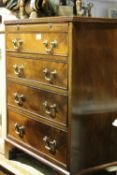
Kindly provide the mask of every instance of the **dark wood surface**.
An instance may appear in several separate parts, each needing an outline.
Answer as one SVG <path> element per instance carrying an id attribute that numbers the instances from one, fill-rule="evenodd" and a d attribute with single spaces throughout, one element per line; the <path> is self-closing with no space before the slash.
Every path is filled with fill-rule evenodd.
<path id="1" fill-rule="evenodd" d="M 117 23 L 117 19 L 116 18 L 112 18 L 98 17 L 100 18 L 96 17 L 80 17 L 73 15 L 75 16 L 68 16 L 70 17 L 66 16 L 51 17 L 47 17 L 43 18 L 45 17 L 34 19 L 26 19 L 22 20 L 18 19 L 20 20 L 15 20 L 5 21 L 6 26 L 7 25 L 16 24 L 37 24 L 42 23 L 40 24 L 47 23 L 47 24 L 50 23 L 48 24 L 55 23 L 71 22 L 91 23 L 111 23 L 109 24 L 115 23 L 115 24 Z"/>
<path id="2" fill-rule="evenodd" d="M 53 121 L 53 126 L 56 121 L 59 125 L 67 126 L 67 97 L 65 96 L 59 95 L 55 93 L 51 93 L 40 89 L 32 88 L 30 86 L 26 86 L 19 84 L 13 83 L 12 81 L 8 81 L 8 104 L 12 106 L 18 107 L 21 110 L 29 111 L 29 113 L 34 113 L 36 118 L 40 119 L 40 117 L 46 120 L 51 120 L 52 123 Z M 22 95 L 24 96 L 22 100 L 22 104 L 19 103 L 18 105 L 17 101 L 19 100 L 18 97 L 15 98 L 14 93 L 17 93 L 17 96 L 21 96 Z M 55 112 L 53 112 L 51 111 L 53 110 L 48 107 L 52 105 L 53 105 L 56 104 Z M 48 102 L 47 107 L 43 104 L 46 102 Z M 51 112 L 53 113 L 49 115 L 46 111 Z"/>
<path id="3" fill-rule="evenodd" d="M 32 150 L 35 150 L 40 156 L 40 154 L 48 159 L 49 159 L 52 161 L 54 161 L 61 166 L 65 166 L 67 159 L 67 145 L 66 147 L 67 141 L 67 134 L 62 131 L 40 123 L 41 122 L 37 122 L 19 114 L 12 111 L 8 111 L 8 124 L 9 122 L 8 131 L 8 137 L 18 142 L 22 145 L 23 144 L 28 150 L 28 148 L 32 148 Z M 54 140 L 56 141 L 56 145 L 54 149 L 49 150 L 46 148 L 46 144 L 43 139 L 46 137 L 48 138 L 48 142 L 50 142 Z M 15 126 L 17 123 L 19 126 L 20 127 L 24 127 L 24 131 L 23 135 L 18 134 L 16 131 Z M 48 147 L 51 145 L 47 144 Z"/>
<path id="4" fill-rule="evenodd" d="M 113 125 L 117 118 L 117 51 L 116 47 L 117 39 L 117 19 L 86 18 L 71 17 L 57 17 L 53 18 L 43 18 L 36 20 L 23 20 L 6 22 L 7 58 L 7 74 L 8 106 L 9 110 L 8 121 L 8 137 L 7 141 L 11 139 L 15 146 L 15 142 L 22 149 L 26 149 L 30 151 L 32 155 L 35 153 L 35 149 L 40 150 L 44 153 L 41 156 L 46 159 L 49 155 L 50 161 L 56 165 L 66 164 L 67 171 L 72 175 L 88 170 L 87 173 L 93 173 L 93 169 L 97 170 L 103 167 L 114 165 L 117 160 L 117 143 L 116 139 L 117 131 L 117 127 Z M 57 36 L 57 39 L 60 43 L 60 47 L 55 48 L 55 51 L 49 54 L 43 52 L 42 42 L 39 47 L 33 37 L 37 34 L 36 24 L 40 24 L 41 28 L 45 30 L 46 36 L 49 41 Z M 60 153 L 59 150 L 56 155 L 51 155 L 44 150 L 43 143 L 41 137 L 49 133 L 51 138 L 56 137 L 60 143 L 64 143 Z M 60 72 L 60 78 L 55 80 L 55 85 L 50 83 L 45 83 L 42 79 L 40 74 L 41 70 L 45 65 Z M 42 101 L 47 99 L 50 104 L 57 103 L 59 111 L 56 119 L 47 118 L 43 111 Z M 28 134 L 24 140 L 15 134 L 13 127 L 15 120 L 24 125 L 28 129 Z M 17 35 L 22 37 L 29 42 L 21 50 L 14 51 L 11 40 Z M 14 76 L 12 65 L 16 60 L 16 64 L 25 64 L 26 68 L 26 78 Z M 26 98 L 22 106 L 16 105 L 12 95 L 14 91 L 25 94 Z M 35 141 L 27 140 L 33 131 Z M 46 33 L 46 29 L 49 25 L 52 29 L 50 33 Z M 36 115 L 41 115 L 45 118 L 42 120 L 40 116 L 37 121 Z M 62 34 L 63 24 L 66 28 Z M 28 30 L 28 25 L 31 30 L 30 34 Z M 31 150 L 27 145 L 28 143 L 31 147 Z M 37 80 L 37 84 L 32 80 Z M 20 35 L 18 34 L 18 30 L 20 30 Z M 33 51 L 35 57 L 33 60 Z M 16 28 L 15 24 L 19 25 Z M 37 52 L 41 49 L 42 52 Z M 26 21 L 26 28 L 24 24 Z M 63 123 L 65 126 L 61 127 Z M 38 135 L 40 139 L 38 141 Z"/>
<path id="5" fill-rule="evenodd" d="M 68 82 L 67 78 L 68 74 L 67 64 L 65 63 L 58 62 L 45 60 L 43 58 L 39 59 L 21 58 L 22 57 L 17 58 L 12 56 L 13 57 L 8 57 L 7 66 L 7 77 L 12 78 L 18 78 L 18 75 L 15 74 L 14 71 L 13 65 L 16 65 L 18 67 L 23 66 L 23 69 L 21 74 L 19 78 L 21 78 L 25 80 L 29 80 L 32 81 L 32 85 L 34 81 L 39 84 L 41 83 L 44 84 L 49 85 L 60 88 L 65 89 L 69 88 L 68 87 Z M 52 80 L 53 81 L 48 81 L 45 77 L 45 76 L 49 78 L 52 71 L 56 71 L 56 75 L 55 76 Z M 45 70 L 46 68 L 48 71 L 48 75 L 46 76 L 43 71 Z"/>
<path id="6" fill-rule="evenodd" d="M 113 121 L 116 119 L 117 105 L 116 101 L 117 97 L 117 90 L 116 92 L 117 84 L 116 85 L 117 80 L 116 75 L 117 71 L 116 67 L 117 61 L 116 43 L 117 39 L 117 31 L 116 24 L 104 24 L 96 23 L 98 24 L 90 23 L 78 23 L 74 25 L 73 36 L 74 45 L 73 50 L 73 56 L 72 65 L 75 69 L 72 69 L 72 85 L 71 89 L 72 93 L 72 100 L 70 104 L 72 115 L 72 128 L 73 128 L 71 137 L 75 142 L 73 142 L 71 151 L 72 155 L 77 154 L 77 155 L 74 161 L 79 167 L 79 169 L 82 169 L 91 167 L 109 162 L 117 161 L 116 150 L 116 139 L 114 138 L 117 132 L 117 128 L 112 125 Z M 72 168 L 75 169 L 74 162 Z"/>

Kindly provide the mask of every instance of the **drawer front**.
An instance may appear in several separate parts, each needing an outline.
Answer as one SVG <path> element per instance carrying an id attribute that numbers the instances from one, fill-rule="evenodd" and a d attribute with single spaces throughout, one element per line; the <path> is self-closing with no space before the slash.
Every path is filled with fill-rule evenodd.
<path id="1" fill-rule="evenodd" d="M 37 83 L 39 82 L 53 86 L 54 86 L 62 88 L 67 89 L 67 64 L 63 63 L 52 62 L 41 60 L 34 59 L 36 60 L 30 59 L 21 58 L 9 57 L 8 55 L 7 60 L 7 73 L 8 77 L 17 78 L 23 78 L 23 79 L 32 81 L 32 83 Z"/>
<path id="2" fill-rule="evenodd" d="M 33 112 L 38 118 L 41 117 L 45 119 L 51 120 L 51 121 L 59 123 L 63 125 L 66 125 L 67 119 L 67 97 L 62 95 L 58 95 L 54 93 L 52 93 L 42 90 L 22 85 L 17 84 L 12 82 L 13 81 L 8 81 L 8 103 L 17 107 L 19 107 L 22 109 L 30 111 L 28 112 Z"/>
<path id="3" fill-rule="evenodd" d="M 45 156 L 49 157 L 50 160 L 52 158 L 65 164 L 66 164 L 66 157 L 67 149 L 66 151 L 67 144 L 66 146 L 67 140 L 67 133 L 66 133 L 62 131 L 51 127 L 35 121 L 21 115 L 12 111 L 8 111 L 8 137 L 9 137 L 16 140 L 20 143 L 28 145 L 28 146 L 33 148 L 39 153 Z M 33 139 L 32 137 L 33 135 Z"/>
<path id="4" fill-rule="evenodd" d="M 6 47 L 8 51 L 26 52 L 27 53 L 36 53 L 52 55 L 56 55 L 67 56 L 68 54 L 68 34 L 66 33 L 44 33 L 40 32 L 42 33 L 8 33 L 6 36 Z"/>
<path id="5" fill-rule="evenodd" d="M 14 25 L 10 25 L 6 26 L 6 32 L 37 32 L 38 34 L 39 30 L 41 32 L 60 32 L 64 33 L 68 32 L 68 23 L 60 23 L 62 24 L 56 23 L 40 24 L 26 24 L 25 22 L 25 25 L 20 24 L 20 25 L 18 24 Z"/>

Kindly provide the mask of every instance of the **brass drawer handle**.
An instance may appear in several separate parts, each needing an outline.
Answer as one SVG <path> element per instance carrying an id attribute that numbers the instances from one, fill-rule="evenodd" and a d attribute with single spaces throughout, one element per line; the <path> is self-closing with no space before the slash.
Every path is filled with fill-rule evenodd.
<path id="1" fill-rule="evenodd" d="M 56 108 L 56 104 L 49 105 L 47 101 L 46 100 L 43 104 L 43 105 L 45 108 L 45 113 L 51 116 L 52 117 L 56 117 L 56 110 L 57 112 Z"/>
<path id="2" fill-rule="evenodd" d="M 14 126 L 15 132 L 15 133 L 21 137 L 23 137 L 25 133 L 25 127 L 23 126 L 21 126 L 17 123 L 16 122 Z"/>
<path id="3" fill-rule="evenodd" d="M 15 63 L 13 66 L 14 70 L 14 74 L 18 76 L 19 77 L 21 77 L 23 75 L 23 71 L 24 67 L 23 65 L 17 66 Z"/>
<path id="4" fill-rule="evenodd" d="M 50 140 L 46 135 L 43 139 L 43 140 L 45 144 L 45 148 L 49 151 L 56 152 L 56 148 L 57 144 L 56 140 Z"/>
<path id="5" fill-rule="evenodd" d="M 20 39 L 13 39 L 12 41 L 13 47 L 15 50 L 19 50 L 21 47 L 23 43 L 24 42 Z"/>
<path id="6" fill-rule="evenodd" d="M 23 105 L 24 99 L 24 95 L 23 94 L 19 94 L 16 92 L 17 93 L 13 93 L 14 98 L 14 102 L 19 105 Z"/>
<path id="7" fill-rule="evenodd" d="M 54 39 L 51 43 L 50 41 L 50 48 L 48 48 L 49 43 L 48 42 L 46 39 L 44 42 L 43 40 L 44 47 L 45 45 L 45 51 L 48 53 L 52 53 L 54 48 L 57 47 L 58 42 L 55 40 Z"/>
<path id="8" fill-rule="evenodd" d="M 49 71 L 46 67 L 43 71 L 45 80 L 51 82 L 54 78 L 55 80 L 56 74 L 57 76 L 57 72 L 58 71 L 54 70 L 50 72 Z"/>

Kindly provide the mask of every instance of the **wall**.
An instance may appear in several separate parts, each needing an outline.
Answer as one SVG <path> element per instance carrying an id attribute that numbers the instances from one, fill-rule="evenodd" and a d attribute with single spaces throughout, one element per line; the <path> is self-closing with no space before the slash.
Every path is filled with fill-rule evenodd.
<path id="1" fill-rule="evenodd" d="M 0 127 L 2 131 L 2 137 L 0 137 L 0 153 L 4 153 L 4 139 L 6 135 L 6 82 L 5 84 L 6 80 L 5 69 L 6 65 L 5 58 L 5 42 L 4 25 L 4 21 L 7 20 L 16 19 L 16 18 L 10 11 L 3 7 L 1 7 L 0 10 L 0 15 L 2 15 L 2 21 L 3 21 L 1 25 L 0 23 L 0 117 L 2 117 L 2 127 L 0 124 Z"/>
<path id="2" fill-rule="evenodd" d="M 81 0 L 86 3 L 89 2 L 93 2 L 94 6 L 92 10 L 92 12 L 93 16 L 100 17 L 108 17 L 108 9 L 110 8 L 114 8 L 115 9 L 116 8 L 117 10 L 117 0 Z"/>
<path id="3" fill-rule="evenodd" d="M 5 40 L 4 33 L 0 33 L 0 47 L 1 52 L 0 59 L 0 117 L 2 117 L 2 125 L 0 126 L 1 132 L 2 137 L 0 137 L 0 152 L 3 153 L 4 151 L 4 139 L 3 139 L 5 136 L 5 130 L 6 132 L 5 127 L 6 129 L 5 122 L 6 121 L 5 118 L 6 114 L 5 103 L 6 102 L 5 91 L 6 87 L 5 89 L 5 78 L 6 80 L 5 75 Z M 0 29 L 0 32 L 4 30 L 2 30 Z"/>

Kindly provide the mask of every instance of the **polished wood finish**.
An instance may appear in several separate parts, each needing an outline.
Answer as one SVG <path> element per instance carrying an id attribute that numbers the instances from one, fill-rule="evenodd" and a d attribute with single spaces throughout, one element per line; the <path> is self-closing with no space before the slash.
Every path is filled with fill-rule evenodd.
<path id="1" fill-rule="evenodd" d="M 35 139 L 37 139 L 36 134 L 43 136 L 47 132 L 40 129 L 42 127 L 46 128 L 52 138 L 58 133 L 64 133 L 62 138 L 61 134 L 57 135 L 57 139 L 62 143 L 64 141 L 64 151 L 62 150 L 52 162 L 54 156 L 49 154 L 50 158 L 50 165 L 64 174 L 68 174 L 72 175 L 76 174 L 89 173 L 116 164 L 117 158 L 117 153 L 116 149 L 117 145 L 116 137 L 117 133 L 117 128 L 115 124 L 117 120 L 117 67 L 117 51 L 116 47 L 117 39 L 117 19 L 112 19 L 77 17 L 57 17 L 53 18 L 41 18 L 33 20 L 22 20 L 6 22 L 7 63 L 8 109 L 8 118 L 9 122 L 7 126 L 11 129 L 8 132 L 8 136 L 6 140 L 15 146 L 27 152 L 38 159 L 40 155 L 37 150 L 37 157 L 34 150 L 43 148 L 43 144 L 40 140 L 33 145 L 33 144 L 22 138 L 18 138 L 13 131 L 13 127 L 9 123 L 13 123 L 16 119 L 21 124 L 26 125 L 27 119 L 32 127 L 31 128 L 27 126 L 29 133 L 33 130 Z M 38 46 L 35 37 L 39 28 L 36 26 L 41 26 L 40 29 L 41 33 L 50 41 L 56 38 L 61 44 L 54 48 L 51 54 L 44 51 L 45 47 L 41 45 L 44 40 L 38 41 L 42 43 Z M 38 74 L 45 65 L 60 72 L 60 79 L 56 79 L 56 81 L 52 83 L 45 83 Z M 49 118 L 44 114 L 42 106 L 42 101 L 47 99 L 50 105 L 56 102 L 59 107 L 58 117 L 54 119 Z M 20 36 L 29 42 L 20 49 L 15 52 L 10 41 L 16 36 Z M 12 65 L 14 64 L 26 64 L 26 78 L 22 77 L 14 76 Z M 20 106 L 15 104 L 12 95 L 14 91 L 20 94 L 24 93 L 27 100 Z M 46 32 L 46 26 L 48 31 L 48 26 L 54 26 L 52 30 Z M 49 158 L 47 152 L 46 155 L 41 155 L 45 160 Z M 62 31 L 63 25 L 65 28 L 63 33 Z M 27 145 L 28 143 L 31 147 L 31 150 Z M 60 165 L 64 163 L 66 167 Z M 48 139 L 49 135 L 46 139 L 50 144 Z M 58 168 L 62 166 L 62 170 Z M 42 33 L 41 29 L 45 30 Z M 35 80 L 39 83 L 34 83 Z M 39 142 L 40 147 L 38 147 L 38 142 Z M 33 64 L 35 64 L 34 69 L 33 68 Z"/>
<path id="2" fill-rule="evenodd" d="M 14 26 L 8 26 L 8 27 L 6 26 L 7 33 L 8 32 L 12 32 L 10 33 L 15 32 L 20 32 L 18 31 L 23 32 L 41 32 L 39 31 L 44 32 L 60 32 L 64 33 L 68 32 L 68 23 L 63 23 L 59 24 L 57 23 L 55 24 L 51 23 L 51 24 L 49 23 L 47 24 L 30 24 L 30 26 L 25 24 L 21 25 L 18 24 Z"/>
<path id="3" fill-rule="evenodd" d="M 31 87 L 18 84 L 11 82 L 13 81 L 8 81 L 8 104 L 12 106 L 18 107 L 22 110 L 25 110 L 35 114 L 35 117 L 39 119 L 40 117 L 45 119 L 46 120 L 51 120 L 51 123 L 52 121 L 54 126 L 54 122 L 60 123 L 62 125 L 66 126 L 67 124 L 67 97 L 58 94 L 45 91 L 41 89 L 31 88 Z M 18 104 L 18 96 L 20 96 L 23 95 L 23 99 L 21 99 L 21 105 L 20 102 Z M 49 109 L 49 106 L 54 105 L 55 103 L 56 105 L 55 109 Z M 45 106 L 45 102 L 49 103 L 46 105 L 48 105 L 47 107 Z M 47 111 L 49 112 L 53 112 L 51 114 L 47 113 Z M 15 97 L 15 93 L 17 93 L 17 97 Z M 51 110 L 56 110 L 54 111 Z"/>
<path id="4" fill-rule="evenodd" d="M 27 19 L 21 20 L 19 19 L 18 21 L 16 20 L 5 21 L 5 23 L 8 27 L 9 28 L 11 24 L 17 25 L 21 24 L 19 25 L 35 24 L 44 24 L 46 23 L 51 25 L 52 22 L 52 24 L 56 23 L 54 24 L 59 24 L 59 23 L 61 24 L 71 22 L 75 23 L 76 21 L 76 23 L 80 22 L 85 23 L 104 23 L 102 24 L 106 23 L 111 24 L 113 23 L 114 25 L 117 21 L 117 19 L 111 18 L 113 19 L 109 18 L 101 17 L 102 18 L 98 17 L 100 18 L 96 17 L 90 17 L 92 18 L 86 17 L 71 16 L 67 17 L 69 16 L 61 16 L 63 17 L 57 16 L 59 17 L 55 16 L 57 17 L 47 17 L 43 18 Z"/>
<path id="5" fill-rule="evenodd" d="M 8 124 L 9 122 L 8 131 L 8 137 L 15 140 L 16 141 L 28 148 L 28 147 L 33 150 L 44 156 L 46 156 L 46 158 L 56 162 L 56 160 L 58 164 L 65 166 L 64 164 L 66 164 L 66 159 L 67 155 L 66 154 L 67 152 L 66 147 L 67 135 L 63 131 L 55 129 L 51 127 L 40 123 L 30 119 L 17 113 L 10 111 L 8 113 Z M 57 142 L 55 148 L 55 150 L 48 150 L 49 145 L 46 149 L 46 144 L 44 141 L 44 137 L 49 137 L 47 138 L 51 141 L 55 140 Z M 15 125 L 17 124 L 20 126 L 24 127 L 24 132 L 22 136 L 16 132 Z M 33 140 L 32 138 L 33 136 Z"/>
<path id="6" fill-rule="evenodd" d="M 22 42 L 21 47 L 20 45 L 19 50 L 20 52 L 29 53 L 36 53 L 54 55 L 58 55 L 67 56 L 68 54 L 68 50 L 67 46 L 68 40 L 68 35 L 66 33 L 60 32 L 59 33 L 53 32 L 50 33 L 38 31 L 38 33 L 34 32 L 33 33 L 29 32 L 23 33 L 17 32 L 19 33 L 9 33 L 7 34 L 6 49 L 9 51 L 17 51 L 17 49 L 14 49 L 12 41 L 16 39 L 19 40 L 23 41 Z M 51 48 L 51 42 L 53 42 L 55 41 L 57 42 L 57 46 L 56 47 L 52 49 L 52 51 L 48 53 L 46 50 L 46 47 L 49 49 Z M 48 41 L 48 46 L 45 46 L 43 42 L 45 42 Z"/>
<path id="7" fill-rule="evenodd" d="M 110 25 L 108 23 L 104 24 L 96 23 L 82 23 L 76 24 L 75 22 L 74 26 L 73 39 L 75 43 L 73 50 L 73 58 L 79 58 L 72 61 L 72 65 L 74 68 L 76 64 L 78 69 L 72 69 L 72 80 L 73 84 L 72 89 L 72 104 L 71 108 L 73 121 L 72 126 L 73 129 L 72 136 L 75 140 L 74 149 L 70 152 L 77 154 L 75 162 L 80 162 L 79 168 L 83 169 L 83 165 L 88 168 L 106 163 L 116 161 L 116 151 L 114 151 L 116 148 L 116 140 L 113 138 L 117 131 L 115 127 L 112 126 L 112 122 L 116 119 L 116 82 L 116 66 L 117 62 L 116 58 L 117 54 L 116 50 L 117 30 L 115 23 Z M 76 138 L 76 133 L 79 133 L 77 141 Z M 79 34 L 76 39 L 77 31 Z M 85 126 L 85 121 L 88 123 Z M 78 149 L 75 149 L 76 144 Z M 77 50 L 77 52 L 74 51 Z"/>
<path id="8" fill-rule="evenodd" d="M 13 57 L 8 57 L 7 66 L 7 76 L 10 78 L 19 78 L 17 77 L 24 79 L 32 81 L 32 84 L 34 81 L 40 84 L 41 83 L 49 85 L 60 88 L 65 89 L 69 88 L 68 87 L 68 83 L 67 78 L 68 75 L 67 70 L 67 65 L 68 64 L 59 62 L 45 61 L 44 59 L 40 59 L 20 58 L 15 57 L 11 56 Z M 56 70 L 56 74 L 52 81 L 48 81 L 45 76 L 46 76 L 43 71 L 45 70 L 46 69 L 48 70 L 48 74 L 47 77 L 50 77 L 50 74 L 51 72 Z M 23 66 L 23 69 L 20 75 L 15 74 L 15 71 L 13 67 L 14 65 L 18 66 L 16 67 Z"/>

